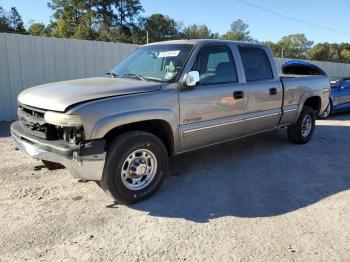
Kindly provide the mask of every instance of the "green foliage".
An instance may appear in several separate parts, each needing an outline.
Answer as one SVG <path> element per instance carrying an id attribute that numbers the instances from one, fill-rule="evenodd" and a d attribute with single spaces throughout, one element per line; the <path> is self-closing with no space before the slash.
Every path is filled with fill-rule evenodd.
<path id="1" fill-rule="evenodd" d="M 160 14 L 154 14 L 152 15 L 146 19 L 145 24 L 144 26 L 146 31 L 148 31 L 149 35 L 149 42 L 154 42 L 168 40 L 173 39 L 177 39 L 179 35 L 177 29 L 177 24 L 174 20 L 167 16 Z"/>
<path id="2" fill-rule="evenodd" d="M 337 62 L 350 63 L 350 44 L 346 43 L 339 44 L 319 43 L 314 46 L 310 51 L 308 55 L 308 58 L 312 60 L 328 61 L 333 62 Z"/>
<path id="3" fill-rule="evenodd" d="M 133 27 L 132 28 L 132 43 L 141 44 L 145 44 L 147 40 L 146 39 L 146 34 L 145 23 L 147 19 L 148 18 L 143 17 L 139 17 L 137 20 L 137 21 Z"/>
<path id="4" fill-rule="evenodd" d="M 277 43 L 280 48 L 283 49 L 283 57 L 293 58 L 298 59 L 304 59 L 307 57 L 307 53 L 312 46 L 313 45 L 313 41 L 309 41 L 304 34 L 293 34 L 284 37 Z"/>
<path id="5" fill-rule="evenodd" d="M 19 33 L 26 33 L 37 36 L 53 36 L 57 37 L 131 43 L 146 44 L 148 31 L 149 42 L 177 39 L 204 39 L 217 38 L 240 41 L 258 41 L 253 38 L 248 30 L 249 26 L 241 19 L 233 21 L 228 31 L 221 36 L 217 33 L 213 33 L 205 24 L 194 24 L 186 26 L 180 21 L 176 21 L 168 16 L 159 13 L 146 17 L 139 16 L 144 10 L 139 0 L 50 0 L 47 6 L 53 10 L 52 19 L 48 25 L 31 21 L 26 31 L 21 15 L 14 6 L 9 12 L 0 7 L 0 32 Z M 268 41 L 263 43 L 269 46 L 274 56 L 298 59 L 306 59 L 323 61 L 350 63 L 350 43 L 339 44 L 321 43 L 314 45 L 313 41 L 308 40 L 304 34 L 296 33 L 284 37 L 277 42 Z"/>
<path id="6" fill-rule="evenodd" d="M 271 41 L 267 41 L 263 42 L 260 43 L 267 45 L 270 49 L 273 55 L 273 56 L 278 57 L 282 57 L 282 50 L 281 46 L 277 43 L 275 43 Z"/>
<path id="7" fill-rule="evenodd" d="M 139 0 L 101 0 L 95 2 L 92 8 L 94 11 L 94 27 L 97 33 L 97 40 L 121 42 L 135 42 L 133 32 L 137 26 L 135 21 L 139 21 L 139 14 L 144 11 L 142 6 Z"/>
<path id="8" fill-rule="evenodd" d="M 183 34 L 184 38 L 191 39 L 203 39 L 218 38 L 218 34 L 216 34 L 212 33 L 206 25 L 200 25 L 194 24 L 189 26 L 188 26 L 184 29 Z"/>
<path id="9" fill-rule="evenodd" d="M 0 32 L 9 32 L 11 31 L 7 15 L 6 11 L 1 7 L 0 8 Z"/>
<path id="10" fill-rule="evenodd" d="M 120 29 L 120 32 L 123 36 L 123 34 L 128 33 L 127 31 L 136 24 L 134 24 L 135 19 L 140 13 L 144 11 L 144 10 L 139 0 L 114 0 L 113 2 L 116 10 L 116 14 L 117 24 Z"/>
<path id="11" fill-rule="evenodd" d="M 284 37 L 276 43 L 269 41 L 263 43 L 266 44 L 270 48 L 272 52 L 275 57 L 283 57 L 297 59 L 307 59 L 308 57 L 309 51 L 310 51 L 313 44 L 313 41 L 309 41 L 304 34 L 292 34 Z"/>
<path id="12" fill-rule="evenodd" d="M 87 21 L 79 23 L 75 29 L 73 37 L 75 39 L 81 39 L 92 40 L 96 39 L 96 33 L 89 24 L 89 23 L 90 22 Z"/>
<path id="13" fill-rule="evenodd" d="M 322 44 L 317 44 L 310 50 L 309 54 L 309 58 L 313 60 L 317 60 L 325 58 L 331 59 L 330 44 L 326 43 Z"/>
<path id="14" fill-rule="evenodd" d="M 92 1 L 88 0 L 52 0 L 51 3 L 48 3 L 48 7 L 54 11 L 53 18 L 51 22 L 51 26 L 54 30 L 53 31 L 53 35 L 57 37 L 69 38 L 86 39 L 94 39 L 93 24 L 94 14 Z"/>
<path id="15" fill-rule="evenodd" d="M 26 29 L 24 28 L 24 24 L 22 18 L 15 7 L 11 7 L 11 8 L 8 19 L 11 29 L 12 27 L 13 32 L 18 33 L 26 33 Z"/>
<path id="16" fill-rule="evenodd" d="M 348 63 L 350 63 L 350 48 L 346 49 L 343 49 L 340 54 L 341 58 L 341 60 L 340 58 L 341 62 Z"/>
<path id="17" fill-rule="evenodd" d="M 53 35 L 57 37 L 84 39 L 94 39 L 106 41 L 117 41 L 130 42 L 132 39 L 132 32 L 135 25 L 135 21 L 143 10 L 139 0 L 97 0 L 93 1 L 89 0 L 53 0 L 47 5 L 54 11 L 53 18 L 51 22 L 51 26 L 53 29 Z"/>
<path id="18" fill-rule="evenodd" d="M 249 27 L 243 20 L 239 19 L 232 23 L 229 31 L 225 34 L 221 36 L 221 39 L 227 40 L 246 41 L 253 41 L 253 39 L 250 35 L 250 31 L 249 33 L 248 28 Z"/>
<path id="19" fill-rule="evenodd" d="M 38 36 L 49 36 L 50 34 L 46 27 L 43 23 L 39 23 L 31 22 L 29 27 L 28 29 L 28 33 L 29 35 Z"/>
<path id="20" fill-rule="evenodd" d="M 22 18 L 15 7 L 11 7 L 11 9 L 9 13 L 7 13 L 1 6 L 0 8 L 0 32 L 16 33 L 20 33 L 24 34 L 26 33 L 26 29 L 24 28 L 24 24 Z"/>

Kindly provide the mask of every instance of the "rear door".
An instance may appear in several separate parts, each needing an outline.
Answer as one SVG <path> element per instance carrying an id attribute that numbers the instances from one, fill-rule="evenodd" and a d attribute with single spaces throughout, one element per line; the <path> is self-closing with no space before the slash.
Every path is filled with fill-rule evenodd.
<path id="1" fill-rule="evenodd" d="M 246 102 L 245 117 L 246 121 L 245 126 L 247 134 L 250 134 L 275 128 L 279 123 L 281 115 L 282 102 L 283 98 L 283 91 L 282 84 L 280 80 L 272 66 L 270 59 L 264 47 L 256 46 L 238 46 L 238 51 L 240 55 L 245 79 L 245 90 Z"/>
<path id="2" fill-rule="evenodd" d="M 191 88 L 185 87 L 181 89 L 179 93 L 180 111 L 180 129 L 182 137 L 182 151 L 188 150 L 228 140 L 240 136 L 244 130 L 244 112 L 245 108 L 244 91 L 244 85 L 240 84 L 237 72 L 237 65 L 230 46 L 225 44 L 205 45 L 196 54 L 195 63 L 191 66 L 190 71 L 199 71 L 200 77 L 200 83 L 195 87 Z"/>

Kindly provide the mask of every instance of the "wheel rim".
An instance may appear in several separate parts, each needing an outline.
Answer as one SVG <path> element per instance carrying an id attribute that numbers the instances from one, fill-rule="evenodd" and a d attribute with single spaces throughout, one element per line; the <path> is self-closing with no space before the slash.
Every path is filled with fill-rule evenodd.
<path id="1" fill-rule="evenodd" d="M 312 128 L 312 117 L 309 115 L 305 115 L 303 120 L 302 123 L 302 135 L 303 137 L 307 137 L 311 132 Z"/>
<path id="2" fill-rule="evenodd" d="M 125 187 L 133 191 L 140 190 L 146 187 L 151 183 L 154 178 L 157 171 L 157 160 L 154 154 L 150 151 L 146 149 L 138 149 L 131 153 L 125 160 L 122 167 L 121 174 L 122 181 Z"/>

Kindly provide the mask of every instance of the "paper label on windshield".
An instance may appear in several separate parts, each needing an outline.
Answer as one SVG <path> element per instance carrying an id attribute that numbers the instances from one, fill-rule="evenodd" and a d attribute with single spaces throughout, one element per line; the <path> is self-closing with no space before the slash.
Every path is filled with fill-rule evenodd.
<path id="1" fill-rule="evenodd" d="M 158 58 L 167 57 L 175 57 L 179 55 L 180 51 L 181 50 L 175 50 L 171 51 L 168 51 L 160 52 L 158 56 Z"/>

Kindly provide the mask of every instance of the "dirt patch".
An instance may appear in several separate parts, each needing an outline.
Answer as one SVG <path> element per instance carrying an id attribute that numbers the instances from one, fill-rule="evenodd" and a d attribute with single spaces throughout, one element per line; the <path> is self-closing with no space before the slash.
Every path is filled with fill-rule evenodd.
<path id="1" fill-rule="evenodd" d="M 37 161 L 16 150 L 8 132 L 9 124 L 0 124 L 0 260 L 8 261 L 23 260 L 39 260 L 150 261 L 229 261 L 236 260 L 291 261 L 350 261 L 350 115 L 341 115 L 324 121 L 318 121 L 314 139 L 307 145 L 292 145 L 287 140 L 284 129 L 182 155 L 171 159 L 169 176 L 160 191 L 150 199 L 130 207 L 117 205 L 93 182 L 80 182 L 70 177 L 66 170 L 49 171 Z"/>

